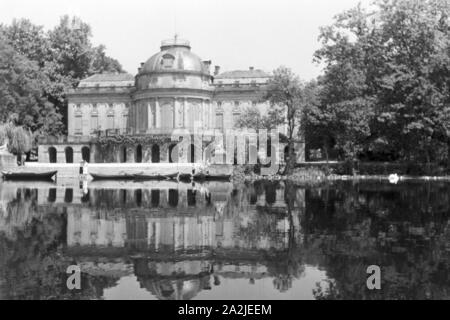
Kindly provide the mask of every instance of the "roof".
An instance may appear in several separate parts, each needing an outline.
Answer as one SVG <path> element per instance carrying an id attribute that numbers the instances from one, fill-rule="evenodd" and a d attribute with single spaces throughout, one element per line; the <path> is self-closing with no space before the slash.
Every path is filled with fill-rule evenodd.
<path id="1" fill-rule="evenodd" d="M 103 73 L 101 74 L 95 74 L 85 79 L 81 80 L 81 82 L 98 82 L 109 81 L 107 82 L 116 81 L 134 81 L 134 76 L 130 74 L 126 73 Z"/>
<path id="2" fill-rule="evenodd" d="M 271 75 L 259 69 L 255 69 L 253 70 L 240 70 L 230 71 L 222 73 L 215 77 L 217 79 L 224 79 L 245 78 L 269 78 L 270 76 Z"/>
<path id="3" fill-rule="evenodd" d="M 87 78 L 80 81 L 79 87 L 87 87 L 99 85 L 100 86 L 125 86 L 134 85 L 134 76 L 130 74 L 126 73 L 103 73 L 101 74 L 95 74 Z"/>
<path id="4" fill-rule="evenodd" d="M 196 72 L 209 75 L 209 71 L 199 56 L 191 52 L 189 44 L 174 42 L 163 42 L 161 49 L 161 51 L 152 56 L 141 68 L 141 73 L 165 72 L 180 71 Z M 166 67 L 163 62 L 166 57 L 173 59 L 172 66 Z"/>

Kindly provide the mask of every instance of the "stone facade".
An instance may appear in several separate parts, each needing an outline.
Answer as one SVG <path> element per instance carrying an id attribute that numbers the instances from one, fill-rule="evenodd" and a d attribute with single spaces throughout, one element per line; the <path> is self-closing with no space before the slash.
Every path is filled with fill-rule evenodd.
<path id="1" fill-rule="evenodd" d="M 140 66 L 136 77 L 129 74 L 97 74 L 81 81 L 76 89 L 68 93 L 68 136 L 63 142 L 41 141 L 39 149 L 39 162 L 60 162 L 88 160 L 94 162 L 159 162 L 173 161 L 169 155 L 169 143 L 159 145 L 159 156 L 152 156 L 153 144 L 129 147 L 125 146 L 114 151 L 115 155 L 102 156 L 96 142 L 99 134 L 110 135 L 149 136 L 153 137 L 164 136 L 170 137 L 174 129 L 184 129 L 193 134 L 195 129 L 225 131 L 234 127 L 237 120 L 245 109 L 254 106 L 264 113 L 269 109 L 268 103 L 260 102 L 271 75 L 251 67 L 247 70 L 220 73 L 220 67 L 215 67 L 214 73 L 210 71 L 211 62 L 202 60 L 191 51 L 189 42 L 175 38 L 162 43 L 161 50 Z M 286 128 L 281 126 L 280 130 L 285 134 Z M 73 158 L 68 150 L 73 149 Z M 300 156 L 299 161 L 305 160 Z M 54 155 L 56 149 L 56 159 Z"/>

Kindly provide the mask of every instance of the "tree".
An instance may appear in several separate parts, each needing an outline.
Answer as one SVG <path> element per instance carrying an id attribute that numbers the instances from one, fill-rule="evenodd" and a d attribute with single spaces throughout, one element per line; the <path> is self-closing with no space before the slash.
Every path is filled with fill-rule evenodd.
<path id="1" fill-rule="evenodd" d="M 105 50 L 106 49 L 104 45 L 100 45 L 93 49 L 93 55 L 92 59 L 89 74 L 102 73 L 123 73 L 124 71 L 121 65 L 117 60 L 106 55 Z"/>
<path id="2" fill-rule="evenodd" d="M 32 148 L 32 135 L 29 130 L 27 130 L 20 126 L 16 126 L 13 122 L 15 117 L 13 116 L 9 122 L 5 124 L 0 124 L 0 145 L 8 144 L 8 151 L 18 156 L 22 165 L 23 161 L 22 155 L 30 152 Z"/>
<path id="3" fill-rule="evenodd" d="M 300 129 L 302 114 L 304 104 L 302 92 L 303 85 L 298 76 L 294 74 L 291 70 L 285 67 L 280 67 L 273 72 L 273 77 L 269 80 L 267 92 L 264 98 L 270 103 L 271 109 L 269 113 L 269 117 L 273 122 L 275 127 L 281 125 L 286 125 L 287 129 L 287 139 L 288 153 L 289 157 L 285 169 L 284 174 L 290 174 L 294 168 L 295 162 L 295 152 L 294 147 L 296 142 L 302 134 Z"/>
<path id="4" fill-rule="evenodd" d="M 237 120 L 235 124 L 234 123 L 235 128 L 244 129 L 252 129 L 256 130 L 265 129 L 269 130 L 272 128 L 269 117 L 266 115 L 262 115 L 261 111 L 255 106 L 245 108 L 242 113 Z"/>
<path id="5" fill-rule="evenodd" d="M 36 26 L 26 19 L 16 20 L 9 26 L 1 25 L 0 30 L 5 42 L 17 53 L 35 64 L 37 68 L 36 73 L 40 73 L 42 94 L 55 108 L 56 112 L 60 114 L 64 123 L 67 119 L 67 103 L 66 94 L 68 90 L 76 87 L 81 79 L 85 78 L 95 73 L 106 72 L 124 72 L 118 61 L 107 56 L 103 45 L 94 47 L 91 42 L 91 27 L 76 17 L 72 18 L 66 15 L 62 17 L 59 24 L 52 30 L 45 32 L 41 26 Z M 51 121 L 49 126 L 43 129 L 50 129 L 51 133 L 43 130 L 43 134 L 65 134 L 64 127 Z M 42 112 L 47 114 L 51 112 L 45 107 Z"/>
<path id="6" fill-rule="evenodd" d="M 448 156 L 450 148 L 449 138 L 450 130 L 450 98 L 449 87 L 450 67 L 449 2 L 445 0 L 410 1 L 406 0 L 386 0 L 375 2 L 378 10 L 368 11 L 359 6 L 337 16 L 333 25 L 321 29 L 322 48 L 315 53 L 315 60 L 325 64 L 325 74 L 319 79 L 320 93 L 320 112 L 329 115 L 328 126 L 334 129 L 333 137 L 336 141 L 336 146 L 344 157 L 352 158 L 367 154 L 373 157 L 378 154 L 394 159 L 433 161 L 441 161 Z M 354 114 L 360 107 L 366 111 Z M 350 121 L 342 122 L 344 114 Z M 351 127 L 342 128 L 344 124 Z"/>
<path id="7" fill-rule="evenodd" d="M 46 132 L 51 132 L 58 129 L 61 124 L 61 118 L 56 109 L 43 95 L 43 91 L 47 81 L 46 77 L 41 73 L 36 62 L 31 61 L 18 53 L 0 37 L 0 122 L 9 122 L 11 116 L 15 114 L 16 120 L 16 124 L 34 131 L 42 130 Z"/>

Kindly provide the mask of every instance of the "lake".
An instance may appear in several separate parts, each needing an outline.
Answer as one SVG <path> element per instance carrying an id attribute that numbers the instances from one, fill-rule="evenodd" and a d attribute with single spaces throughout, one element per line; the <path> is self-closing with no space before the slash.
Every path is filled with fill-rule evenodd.
<path id="1" fill-rule="evenodd" d="M 51 183 L 0 182 L 0 299 L 216 299 L 450 299 L 450 184 L 418 181 L 409 181 L 395 185 L 382 182 L 334 182 L 312 187 L 297 187 L 284 182 L 237 185 L 230 183 L 180 184 L 173 182 L 94 182 L 82 184 L 55 185 Z M 368 277 L 367 268 L 373 264 L 381 268 L 381 290 L 368 290 L 366 283 Z M 80 266 L 81 274 L 81 289 L 67 289 L 67 268 L 72 265 Z"/>

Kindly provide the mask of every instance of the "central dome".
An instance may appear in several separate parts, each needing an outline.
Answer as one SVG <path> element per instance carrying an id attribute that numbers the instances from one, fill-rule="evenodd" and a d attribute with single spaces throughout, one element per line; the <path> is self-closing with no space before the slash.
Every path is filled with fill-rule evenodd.
<path id="1" fill-rule="evenodd" d="M 173 39 L 162 41 L 160 52 L 152 56 L 142 67 L 140 71 L 141 74 L 161 73 L 168 72 L 190 72 L 209 75 L 209 71 L 207 67 L 197 55 L 191 52 L 190 44 L 188 41 L 179 39 L 176 37 Z"/>

